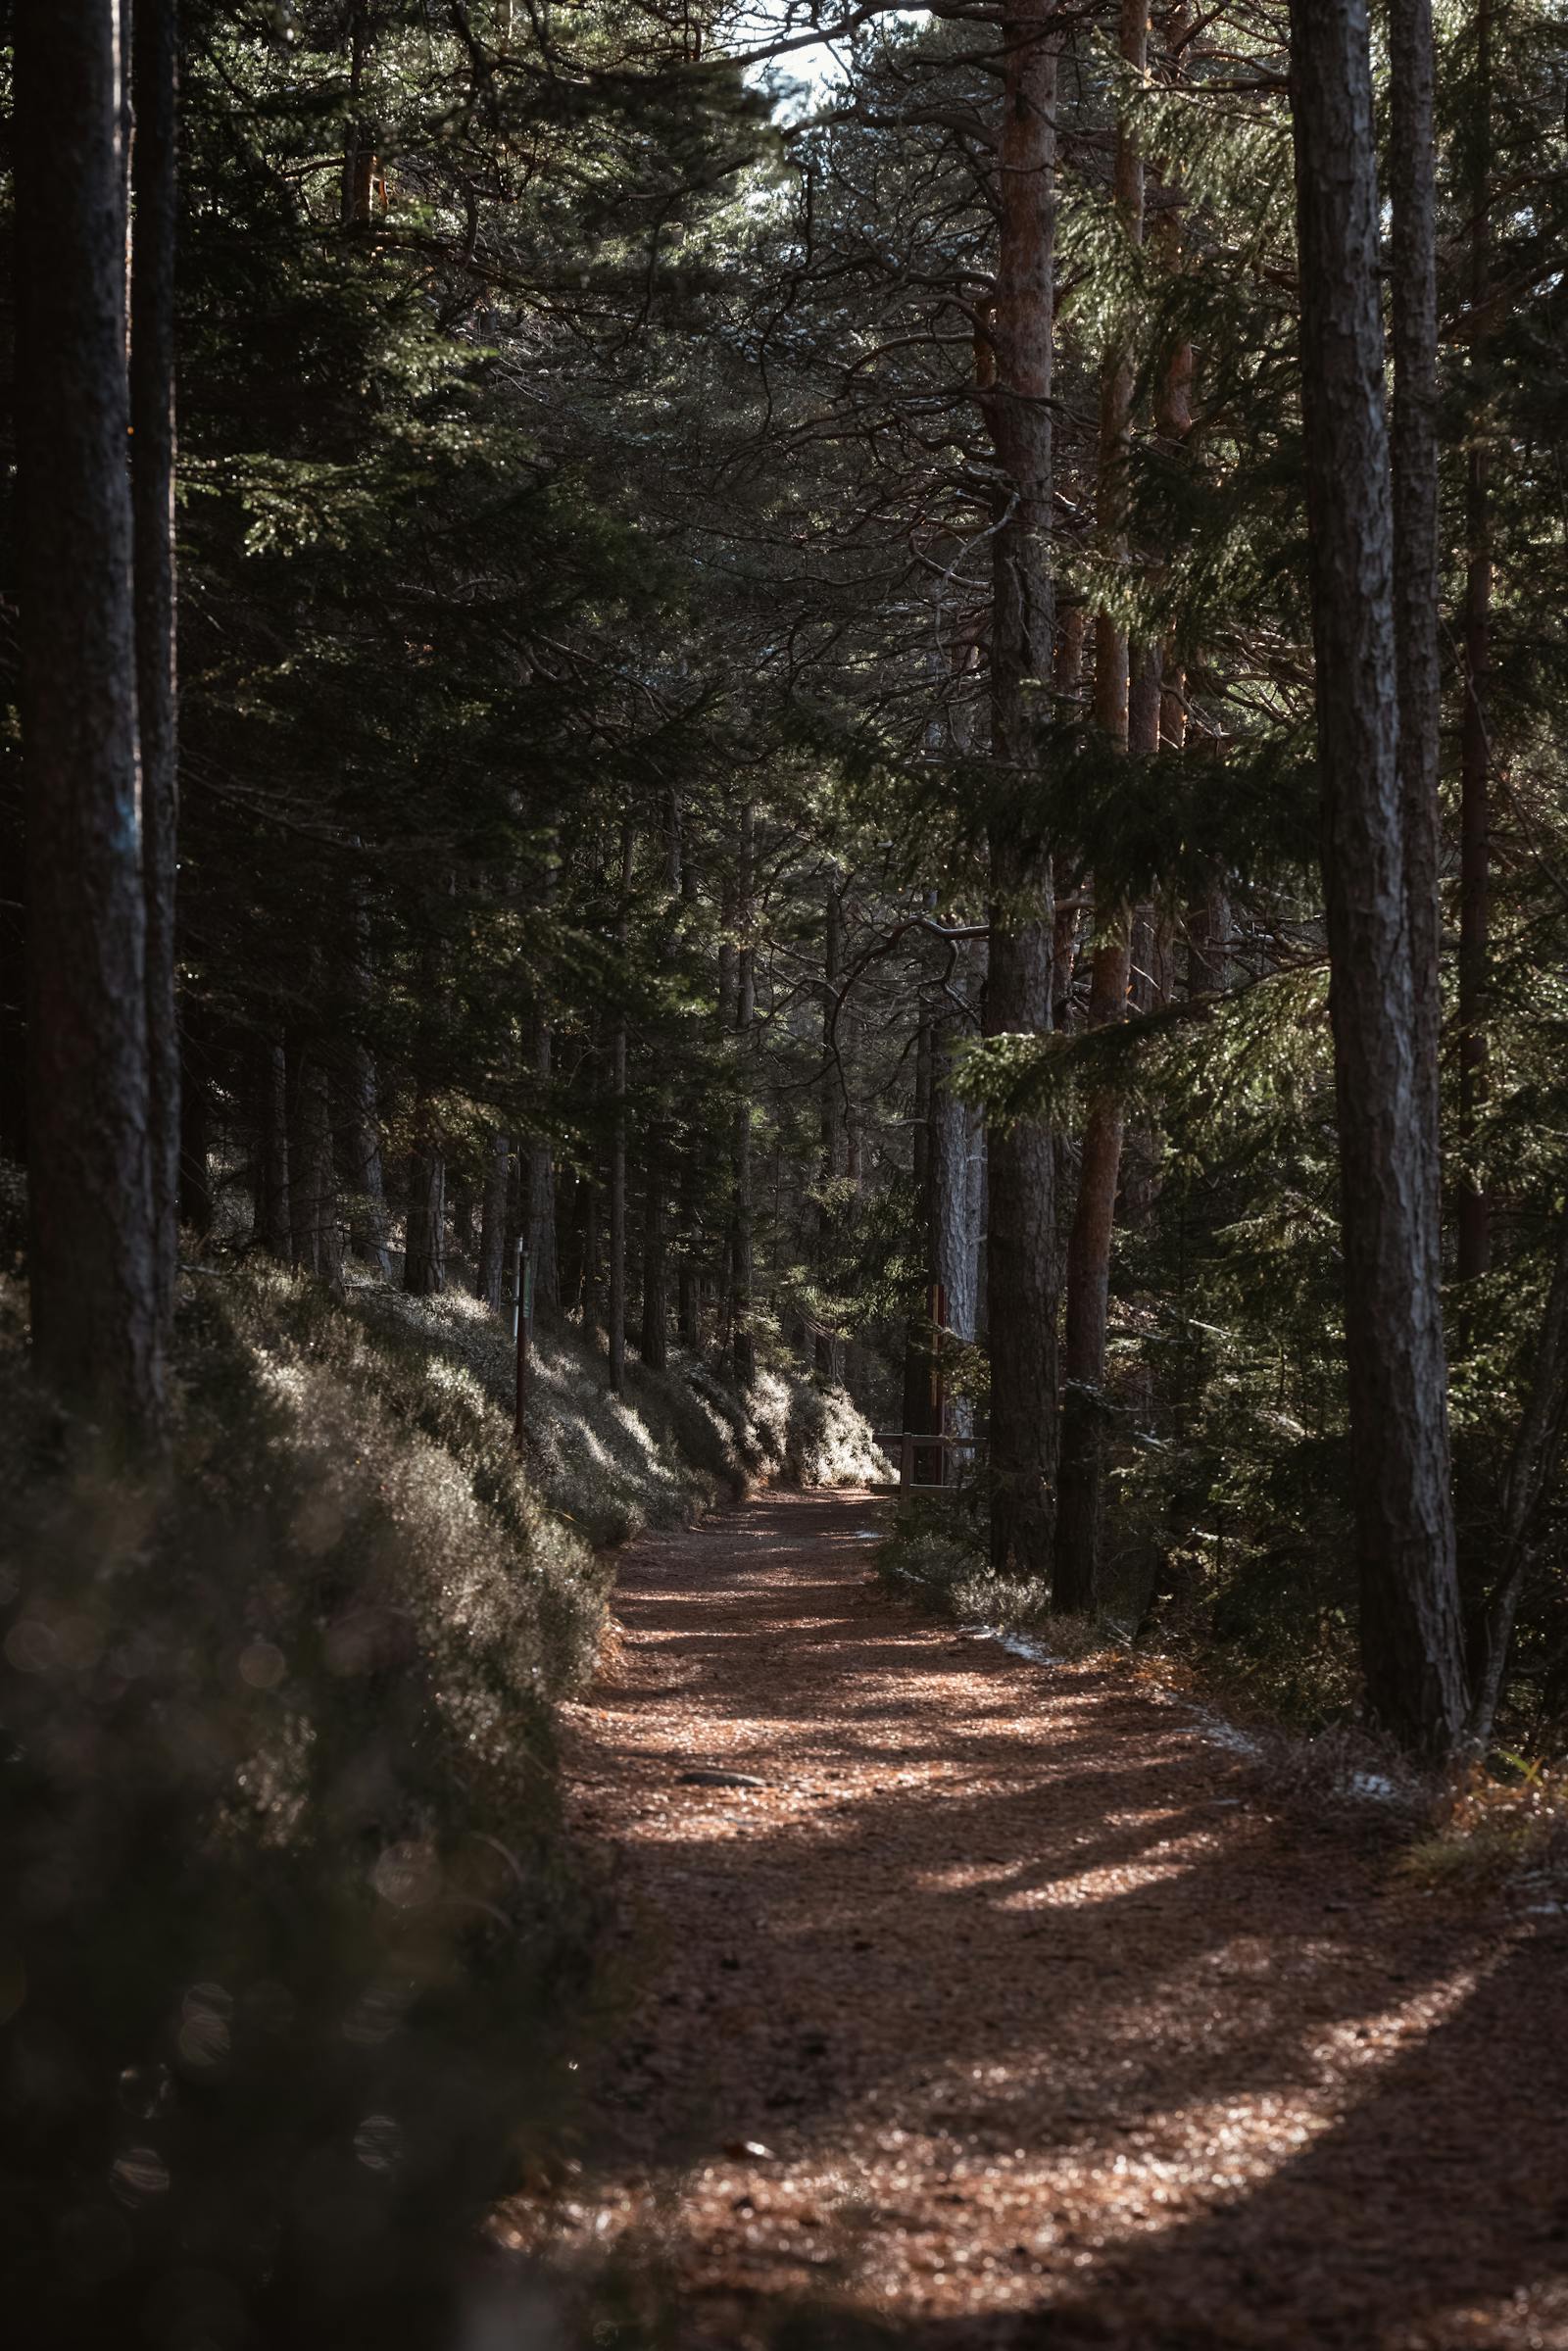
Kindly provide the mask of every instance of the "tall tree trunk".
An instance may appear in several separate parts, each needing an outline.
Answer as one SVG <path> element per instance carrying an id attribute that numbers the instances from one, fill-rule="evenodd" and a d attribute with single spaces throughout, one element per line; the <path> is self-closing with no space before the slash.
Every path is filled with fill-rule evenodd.
<path id="1" fill-rule="evenodd" d="M 391 1272 L 375 1065 L 368 1048 L 359 1038 L 351 1038 L 345 1056 L 345 1113 L 342 1136 L 345 1178 L 349 1194 L 350 1234 L 354 1253 L 387 1279 Z"/>
<path id="2" fill-rule="evenodd" d="M 602 1339 L 605 1329 L 605 1300 L 603 1268 L 601 1260 L 601 1185 L 597 1173 L 578 1181 L 581 1203 L 581 1326 L 584 1338 L 595 1344 Z"/>
<path id="3" fill-rule="evenodd" d="M 371 996 L 370 925 L 364 885 L 356 882 L 351 895 L 351 934 L 348 978 L 353 1019 L 341 1062 L 342 1099 L 338 1145 L 348 1210 L 350 1241 L 355 1255 L 371 1266 L 384 1279 L 390 1279 L 389 1222 L 385 1195 L 376 1063 L 360 1027 Z"/>
<path id="4" fill-rule="evenodd" d="M 288 1262 L 291 1250 L 291 1221 L 286 1062 L 284 1049 L 280 1041 L 267 1040 L 257 1052 L 254 1140 L 253 1240 L 280 1262 Z"/>
<path id="5" fill-rule="evenodd" d="M 668 1092 L 655 1076 L 656 1102 L 649 1115 L 644 1157 L 643 1271 L 640 1352 L 645 1365 L 662 1371 L 666 1366 L 669 1311 L 668 1249 L 669 1130 Z M 677 941 L 674 926 L 682 891 L 681 808 L 673 787 L 666 796 L 664 838 L 667 907 L 660 945 L 660 965 L 666 984 L 674 966 Z"/>
<path id="6" fill-rule="evenodd" d="M 838 1033 L 839 998 L 844 966 L 844 917 L 840 887 L 836 876 L 830 879 L 825 902 L 822 1000 L 823 1071 L 819 1096 L 820 1163 L 819 1170 L 820 1199 L 815 1221 L 815 1269 L 820 1283 L 834 1240 L 835 1216 L 833 1189 L 840 1177 L 843 1152 L 844 1079 L 840 1064 Z M 817 1328 L 813 1344 L 813 1367 L 818 1376 L 835 1383 L 843 1377 L 843 1344 L 831 1330 Z"/>
<path id="7" fill-rule="evenodd" d="M 975 1110 L 954 1093 L 951 1047 L 958 1031 L 956 1021 L 939 1024 L 933 1041 L 931 1129 L 933 1209 L 933 1276 L 943 1295 L 945 1331 L 967 1346 L 977 1338 L 981 1234 L 984 1210 L 984 1132 Z M 965 1438 L 973 1436 L 973 1409 L 967 1398 L 954 1398 L 947 1404 L 945 1433 Z"/>
<path id="8" fill-rule="evenodd" d="M 430 1112 L 427 1104 L 420 1104 L 421 1124 L 427 1129 L 411 1154 L 405 1247 L 404 1291 L 415 1296 L 438 1295 L 445 1290 L 446 1247 L 446 1162 L 439 1141 L 429 1129 Z"/>
<path id="9" fill-rule="evenodd" d="M 548 1131 L 537 1130 L 528 1137 L 525 1150 L 526 1207 L 536 1304 L 554 1309 L 561 1303 L 556 1212 L 556 1183 L 553 1149 Z M 535 1011 L 533 1034 L 533 1064 L 541 1099 L 548 1098 L 552 1067 L 552 1034 L 541 1005 Z"/>
<path id="10" fill-rule="evenodd" d="M 511 1147 L 508 1137 L 496 1129 L 491 1135 L 486 1160 L 474 1293 L 496 1313 L 501 1308 L 506 1262 Z"/>
<path id="11" fill-rule="evenodd" d="M 1442 1204 L 1440 1093 L 1441 997 L 1440 818 L 1439 788 L 1441 714 L 1439 527 L 1438 344 L 1435 162 L 1435 68 L 1432 0 L 1390 0 L 1391 190 L 1393 223 L 1393 358 L 1394 608 L 1397 663 L 1399 772 L 1414 1013 L 1414 1081 L 1431 1240 L 1440 1246 Z M 1441 1282 L 1440 1262 L 1428 1270 L 1431 1282 Z"/>
<path id="12" fill-rule="evenodd" d="M 20 685 L 26 824 L 29 1238 L 32 1347 L 38 1374 L 63 1397 L 133 1443 L 155 1434 L 164 1404 L 162 1254 L 154 1227 L 130 500 L 125 462 L 128 411 L 124 341 L 124 218 L 121 12 L 113 0 L 54 0 L 16 15 L 14 145 L 17 267 L 18 573 L 22 612 Z"/>
<path id="13" fill-rule="evenodd" d="M 158 1310 L 166 1332 L 172 1327 L 178 1227 L 180 1050 L 175 1001 L 175 889 L 178 781 L 174 506 L 175 431 L 175 258 L 178 199 L 177 137 L 178 0 L 134 0 L 133 36 L 134 116 L 130 389 L 138 722 L 141 759 L 142 857 L 145 903 L 150 1166 Z"/>
<path id="14" fill-rule="evenodd" d="M 1064 1371 L 1058 1495 L 1053 1569 L 1053 1604 L 1062 1613 L 1089 1613 L 1098 1602 L 1107 1435 L 1103 1395 L 1110 1257 L 1124 1121 L 1120 1098 L 1104 1092 L 1090 1104 L 1083 1137 L 1078 1193 L 1067 1253 Z M 1105 356 L 1102 379 L 1099 521 L 1106 558 L 1124 567 L 1127 557 L 1133 369 L 1128 322 L 1122 321 Z M 1129 911 L 1099 895 L 1089 1014 L 1091 1027 L 1122 1019 L 1130 981 L 1132 933 Z M 1113 612 L 1102 612 L 1097 620 L 1094 715 L 1108 746 L 1125 756 L 1129 747 L 1130 650 L 1126 631 Z M 1144 175 L 1136 139 L 1124 111 L 1118 125 L 1112 187 L 1121 230 L 1134 245 L 1142 241 Z M 1120 32 L 1121 61 L 1140 81 L 1147 71 L 1148 0 L 1121 0 Z M 1151 699 L 1146 660 L 1140 663 L 1140 753 L 1147 753 Z M 1152 702 L 1157 725 L 1157 688 Z"/>
<path id="15" fill-rule="evenodd" d="M 377 164 L 375 127 L 360 113 L 365 77 L 370 55 L 371 35 L 369 0 L 352 0 L 349 96 L 351 117 L 346 136 L 341 186 L 341 220 L 348 228 L 366 229 L 370 223 Z"/>
<path id="16" fill-rule="evenodd" d="M 1463 1168 L 1459 1182 L 1457 1273 L 1461 1285 L 1488 1272 L 1491 1261 L 1491 1201 L 1474 1165 L 1480 1121 L 1488 1091 L 1487 1005 L 1491 902 L 1491 764 L 1489 707 L 1494 564 L 1490 462 L 1486 436 L 1487 367 L 1484 316 L 1491 280 L 1492 0 L 1478 0 L 1476 16 L 1477 92 L 1469 117 L 1475 159 L 1470 176 L 1471 237 L 1469 297 L 1474 318 L 1465 511 L 1466 575 L 1462 630 L 1461 810 L 1458 985 L 1459 1046 L 1459 1140 Z"/>
<path id="17" fill-rule="evenodd" d="M 702 1268 L 696 1253 L 699 1207 L 698 1163 L 695 1144 L 689 1140 L 681 1157 L 677 1211 L 679 1230 L 679 1251 L 677 1287 L 677 1334 L 682 1346 L 695 1350 L 702 1343 Z"/>
<path id="18" fill-rule="evenodd" d="M 336 1285 L 342 1277 L 342 1246 L 337 1223 L 330 1085 L 326 1063 L 316 1048 L 306 1048 L 293 1058 L 289 1162 L 290 1166 L 291 1258 L 298 1268 Z"/>
<path id="19" fill-rule="evenodd" d="M 627 1032 L 623 985 L 612 1036 L 611 1063 L 612 1128 L 610 1186 L 610 1244 L 608 1353 L 610 1388 L 618 1396 L 624 1390 L 627 1277 L 626 1255 Z M 628 819 L 621 827 L 619 904 L 616 927 L 617 948 L 623 966 L 627 945 L 634 836 Z"/>
<path id="20" fill-rule="evenodd" d="M 1568 1212 L 1559 1218 L 1556 1253 L 1524 1413 L 1502 1483 L 1496 1545 L 1491 1560 L 1493 1587 L 1476 1607 L 1470 1629 L 1474 1691 L 1467 1731 L 1471 1745 L 1483 1751 L 1490 1742 L 1503 1690 L 1508 1656 L 1536 1516 L 1557 1471 L 1568 1418 Z"/>
<path id="21" fill-rule="evenodd" d="M 755 809 L 747 801 L 740 812 L 735 902 L 740 935 L 734 960 L 735 1029 L 739 1050 L 740 1100 L 736 1110 L 732 1144 L 732 1204 L 729 1245 L 729 1342 L 734 1378 L 742 1388 L 750 1388 L 757 1370 L 753 1328 L 754 1222 L 752 1130 L 753 1087 L 752 1037 L 755 1015 L 755 953 L 751 936 L 754 917 Z"/>
<path id="22" fill-rule="evenodd" d="M 449 1187 L 449 1215 L 453 1245 L 457 1253 L 472 1262 L 476 1256 L 475 1204 L 473 1184 L 467 1174 L 464 1173 Z"/>
<path id="23" fill-rule="evenodd" d="M 1051 676 L 1054 607 L 1050 558 L 1053 482 L 1053 391 L 1057 66 L 1062 35 L 1054 0 L 1011 0 L 1004 14 L 999 193 L 1001 228 L 989 364 L 982 370 L 981 402 L 1007 486 L 993 537 L 993 606 L 990 689 L 999 805 L 991 829 L 991 950 L 986 1027 L 990 1035 L 1049 1031 L 1053 895 L 1050 852 L 1018 810 L 1018 795 L 1034 761 L 1026 680 Z M 1035 1121 L 994 1128 L 989 1139 L 988 1323 L 991 1354 L 991 1555 L 996 1568 L 1042 1580 L 1049 1575 L 1054 1522 L 1057 1410 L 1055 1190 L 1052 1137 Z"/>
<path id="24" fill-rule="evenodd" d="M 656 1123 L 650 1130 L 644 1192 L 642 1292 L 639 1353 L 648 1368 L 662 1370 L 666 1367 L 669 1309 L 664 1153 L 662 1126 Z"/>
<path id="25" fill-rule="evenodd" d="M 937 1332 L 930 1294 L 934 1273 L 937 1211 L 932 1142 L 933 1021 L 929 1007 L 921 1003 L 917 1015 L 912 1140 L 912 1177 L 914 1196 L 914 1227 L 920 1238 L 919 1293 L 906 1323 L 904 1382 L 903 1430 L 924 1435 L 938 1433 L 940 1416 L 937 1401 Z M 919 1457 L 922 1482 L 940 1483 L 939 1456 L 927 1447 Z"/>
<path id="26" fill-rule="evenodd" d="M 181 1224 L 189 1228 L 200 1244 L 211 1238 L 215 1224 L 215 1205 L 211 1177 L 213 1093 L 202 1055 L 191 1039 L 192 1019 L 187 1008 L 180 1093 L 180 1121 L 178 1216 Z"/>
<path id="27" fill-rule="evenodd" d="M 1372 1715 L 1413 1752 L 1445 1757 L 1462 1734 L 1465 1706 L 1446 1406 L 1446 1377 L 1414 1055 L 1417 1037 L 1397 747 L 1392 510 L 1384 399 L 1374 127 L 1366 0 L 1293 0 L 1291 61 L 1301 289 L 1300 336 L 1326 891 L 1340 1142 L 1351 1461 L 1367 1696 Z"/>

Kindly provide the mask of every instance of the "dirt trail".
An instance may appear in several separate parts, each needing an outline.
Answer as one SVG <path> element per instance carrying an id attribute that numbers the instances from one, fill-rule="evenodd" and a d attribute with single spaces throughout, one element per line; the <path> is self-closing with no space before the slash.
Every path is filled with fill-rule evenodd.
<path id="1" fill-rule="evenodd" d="M 1190 1710 L 1097 1668 L 1046 1668 L 912 1616 L 867 1580 L 867 1497 L 769 1494 L 683 1536 L 644 1539 L 628 1556 L 617 1602 L 627 1643 L 610 1683 L 573 1713 L 568 1756 L 580 1828 L 612 1843 L 648 1968 L 635 2014 L 594 2070 L 604 2145 L 563 2199 L 514 2208 L 517 2236 L 585 2267 L 623 2252 L 629 2273 L 662 2276 L 666 2344 L 812 2346 L 883 2339 L 924 2347 L 1107 2344 L 1150 2351 L 1273 2346 L 1408 2351 L 1568 2343 L 1568 1926 L 1551 1917 L 1481 1924 L 1391 1884 L 1387 1845 L 1368 1830 L 1271 1817 L 1250 1765 L 1207 1740 Z M 748 1774 L 759 1788 L 682 1777 L 698 1772 Z"/>

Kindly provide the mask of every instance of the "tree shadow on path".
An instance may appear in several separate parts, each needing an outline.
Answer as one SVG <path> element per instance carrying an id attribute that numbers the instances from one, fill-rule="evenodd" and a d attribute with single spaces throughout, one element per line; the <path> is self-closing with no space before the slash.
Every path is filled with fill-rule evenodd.
<path id="1" fill-rule="evenodd" d="M 917 1620 L 865 1587 L 864 1501 L 771 1497 L 689 1537 L 641 1546 L 621 1587 L 629 1664 L 580 1744 L 584 1807 L 620 1845 L 632 1891 L 653 1924 L 645 1996 L 596 2072 L 595 2195 L 628 2245 L 653 2229 L 669 2283 L 661 2328 L 672 2346 L 850 2344 L 858 2330 L 921 2351 L 1031 2344 L 1444 2351 L 1463 2345 L 1568 2345 L 1568 1935 L 1456 1919 L 1389 1885 L 1389 1838 L 1374 1817 L 1275 1818 L 1246 1764 L 1206 1743 L 1190 1716 L 1114 1672 L 1034 1667 Z M 760 1791 L 683 1784 L 682 1767 L 729 1766 L 767 1781 Z"/>

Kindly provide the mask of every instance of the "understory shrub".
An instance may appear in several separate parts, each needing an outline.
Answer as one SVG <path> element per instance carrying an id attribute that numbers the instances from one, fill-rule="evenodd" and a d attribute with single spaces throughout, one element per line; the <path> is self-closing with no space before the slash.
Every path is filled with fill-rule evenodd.
<path id="1" fill-rule="evenodd" d="M 550 1704 L 588 1672 L 606 1608 L 603 1571 L 517 1471 L 506 1417 L 451 1357 L 368 1327 L 311 1286 L 256 1267 L 195 1278 L 180 1313 L 173 1445 L 159 1474 L 128 1474 L 38 1395 L 27 1374 L 20 1289 L 0 1282 L 0 1678 L 10 1789 L 0 1840 L 8 1911 L 0 1932 L 0 2229 L 17 2339 L 208 2346 L 440 2340 L 457 2244 L 525 2152 L 555 2136 L 563 2115 L 563 2051 L 593 1938 L 597 1896 L 566 1865 L 552 1760 Z"/>
<path id="2" fill-rule="evenodd" d="M 530 1476 L 546 1499 L 596 1543 L 622 1543 L 642 1528 L 684 1524 L 760 1479 L 808 1486 L 884 1484 L 892 1474 L 864 1417 L 844 1389 L 824 1385 L 785 1360 L 762 1363 L 750 1390 L 737 1390 L 694 1352 L 672 1348 L 667 1370 L 650 1370 L 628 1353 L 624 1396 L 610 1393 L 604 1353 L 566 1321 L 550 1320 L 534 1332 L 528 1412 Z M 416 1298 L 362 1276 L 350 1298 L 376 1329 L 405 1332 L 465 1367 L 508 1413 L 514 1394 L 515 1356 L 509 1330 L 478 1298 L 460 1291 Z"/>
<path id="3" fill-rule="evenodd" d="M 1489 1774 L 1476 1773 L 1404 1857 L 1405 1874 L 1424 1886 L 1486 1897 L 1505 1886 L 1528 1907 L 1555 1915 L 1568 1911 L 1568 1773 L 1546 1770 L 1516 1757 L 1496 1756 Z"/>

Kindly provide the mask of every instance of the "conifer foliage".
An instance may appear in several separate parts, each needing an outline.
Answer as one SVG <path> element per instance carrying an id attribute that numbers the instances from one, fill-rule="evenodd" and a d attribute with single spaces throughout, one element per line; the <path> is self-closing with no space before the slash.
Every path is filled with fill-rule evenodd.
<path id="1" fill-rule="evenodd" d="M 317 1278 L 503 1296 L 523 1244 L 538 1306 L 597 1338 L 611 1387 L 683 1349 L 744 1383 L 777 1350 L 854 1388 L 998 1579 L 1265 1664 L 1273 1644 L 1306 1707 L 1356 1703 L 1424 1757 L 1568 1714 L 1556 1295 L 1561 1197 L 1560 504 L 1564 27 L 1545 0 L 1250 7 L 1033 0 L 858 20 L 808 90 L 785 82 L 803 28 L 715 12 L 529 11 L 494 0 L 66 0 L 15 13 L 8 229 L 15 269 L 14 728 L 6 744 L 0 1143 L 30 1179 L 25 1263 L 37 1373 L 69 1410 L 134 1452 L 166 1442 L 169 1331 L 193 1272 L 256 1250 Z"/>

